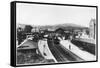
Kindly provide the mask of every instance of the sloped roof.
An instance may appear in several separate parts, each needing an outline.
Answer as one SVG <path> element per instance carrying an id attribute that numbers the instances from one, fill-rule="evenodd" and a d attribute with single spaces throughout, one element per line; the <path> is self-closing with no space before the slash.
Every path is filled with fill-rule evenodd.
<path id="1" fill-rule="evenodd" d="M 39 43 L 34 42 L 31 40 L 27 40 L 27 41 L 23 43 L 19 48 L 18 46 L 18 50 L 21 49 L 32 49 L 37 48 L 38 44 Z"/>

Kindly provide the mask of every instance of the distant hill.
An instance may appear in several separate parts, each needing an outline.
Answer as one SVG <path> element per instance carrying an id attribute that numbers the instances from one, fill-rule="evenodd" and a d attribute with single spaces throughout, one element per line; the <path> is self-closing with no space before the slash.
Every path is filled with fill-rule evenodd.
<path id="1" fill-rule="evenodd" d="M 67 24 L 63 24 L 51 25 L 40 26 L 41 29 L 48 29 L 55 30 L 59 28 L 61 28 L 65 30 L 72 29 L 88 29 L 88 27 L 84 27 L 79 25 L 68 23 Z"/>
<path id="2" fill-rule="evenodd" d="M 76 24 L 70 23 L 66 23 L 64 24 L 60 24 L 52 25 L 48 25 L 40 26 L 42 25 L 36 26 L 35 25 L 31 27 L 34 27 L 32 28 L 36 27 L 41 29 L 44 30 L 48 29 L 53 31 L 59 28 L 61 28 L 65 30 L 74 29 L 88 29 L 88 27 L 81 26 Z M 20 26 L 25 27 L 25 24 L 20 24 Z"/>

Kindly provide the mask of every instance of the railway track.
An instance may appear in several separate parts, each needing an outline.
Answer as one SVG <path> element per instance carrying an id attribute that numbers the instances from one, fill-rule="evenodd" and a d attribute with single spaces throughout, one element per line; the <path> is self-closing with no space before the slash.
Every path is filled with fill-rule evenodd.
<path id="1" fill-rule="evenodd" d="M 95 55 L 95 44 L 85 42 L 77 40 L 72 40 L 71 42 L 75 45 L 83 50 Z"/>
<path id="2" fill-rule="evenodd" d="M 76 57 L 73 53 L 72 55 L 71 52 L 70 52 L 63 47 L 59 44 L 54 44 L 54 40 L 48 40 L 48 44 L 49 48 L 54 56 L 58 62 L 65 62 L 78 61 L 82 61 L 82 59 L 77 56 Z"/>

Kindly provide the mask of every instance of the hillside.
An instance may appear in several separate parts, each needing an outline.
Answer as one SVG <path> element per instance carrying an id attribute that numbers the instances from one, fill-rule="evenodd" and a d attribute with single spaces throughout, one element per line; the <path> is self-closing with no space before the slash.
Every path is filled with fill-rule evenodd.
<path id="1" fill-rule="evenodd" d="M 39 26 L 41 29 L 48 29 L 55 30 L 59 28 L 61 28 L 65 30 L 72 29 L 88 29 L 88 27 L 84 27 L 79 25 L 68 23 L 67 24 L 63 24 L 51 25 Z"/>
<path id="2" fill-rule="evenodd" d="M 71 23 L 64 23 L 66 24 L 62 24 L 50 25 L 46 25 L 42 26 L 40 25 L 36 26 L 38 25 L 35 26 L 35 25 L 31 27 L 35 28 L 39 28 L 43 30 L 44 30 L 48 29 L 53 31 L 59 28 L 61 28 L 65 30 L 74 29 L 88 29 L 88 27 L 86 27 L 78 25 Z M 25 24 L 20 24 L 20 25 L 22 28 L 25 27 Z"/>

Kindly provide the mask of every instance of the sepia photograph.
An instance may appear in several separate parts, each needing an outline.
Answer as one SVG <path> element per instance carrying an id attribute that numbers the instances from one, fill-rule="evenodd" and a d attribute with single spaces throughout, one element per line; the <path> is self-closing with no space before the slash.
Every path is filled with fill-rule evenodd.
<path id="1" fill-rule="evenodd" d="M 16 65 L 28 65 L 45 64 L 64 63 L 82 62 L 89 61 L 96 61 L 97 59 L 97 35 L 96 37 L 97 30 L 96 7 L 80 6 L 62 5 L 42 4 L 38 4 L 30 3 L 32 4 L 26 3 L 16 3 Z"/>

